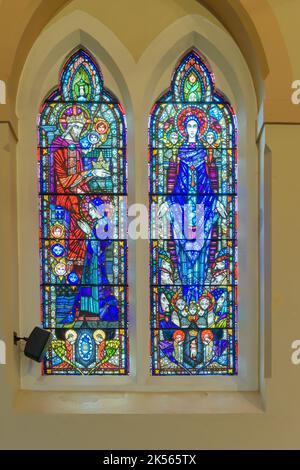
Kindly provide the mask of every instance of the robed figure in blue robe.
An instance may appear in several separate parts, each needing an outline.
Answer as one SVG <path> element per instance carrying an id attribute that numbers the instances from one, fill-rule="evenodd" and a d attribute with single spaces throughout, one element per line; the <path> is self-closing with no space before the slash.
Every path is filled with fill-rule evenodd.
<path id="1" fill-rule="evenodd" d="M 184 122 L 185 131 L 187 138 L 183 144 L 178 150 L 179 167 L 172 193 L 166 197 L 166 202 L 170 211 L 170 223 L 172 236 L 175 242 L 179 275 L 183 287 L 182 290 L 184 298 L 188 303 L 192 300 L 198 301 L 203 291 L 208 267 L 208 257 L 211 240 L 212 229 L 220 214 L 225 217 L 226 211 L 212 187 L 211 181 L 207 171 L 206 158 L 207 152 L 199 138 L 200 123 L 198 117 L 192 114 L 187 116 Z"/>

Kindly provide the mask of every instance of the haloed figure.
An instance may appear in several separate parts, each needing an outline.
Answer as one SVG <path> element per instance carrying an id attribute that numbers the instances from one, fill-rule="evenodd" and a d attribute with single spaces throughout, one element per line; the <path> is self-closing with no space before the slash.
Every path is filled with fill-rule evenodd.
<path id="1" fill-rule="evenodd" d="M 194 113 L 182 111 L 178 119 L 182 124 L 182 132 L 186 137 L 184 143 L 178 150 L 179 169 L 172 193 L 160 207 L 158 216 L 162 217 L 167 213 L 169 206 L 176 205 L 182 207 L 178 217 L 177 208 L 175 216 L 170 210 L 170 223 L 176 247 L 178 269 L 183 289 L 183 295 L 188 303 L 192 300 L 198 301 L 201 294 L 201 287 L 204 283 L 207 271 L 207 261 L 210 247 L 212 228 L 219 215 L 225 219 L 227 215 L 225 208 L 213 190 L 206 166 L 206 158 L 207 152 L 200 140 L 201 117 L 197 115 L 197 107 Z M 193 236 L 197 231 L 197 224 L 199 225 L 197 207 L 203 207 L 203 232 L 200 237 Z M 188 207 L 188 217 L 185 217 L 185 224 L 179 223 L 183 218 L 184 206 Z"/>
<path id="2" fill-rule="evenodd" d="M 50 191 L 57 194 L 56 199 L 56 206 L 65 209 L 69 214 L 70 220 L 67 258 L 74 264 L 73 269 L 80 278 L 83 262 L 85 255 L 85 246 L 80 240 L 85 236 L 77 223 L 80 218 L 78 197 L 77 194 L 83 194 L 88 192 L 88 183 L 90 179 L 101 174 L 99 170 L 84 171 L 80 146 L 79 141 L 83 133 L 88 126 L 90 119 L 83 109 L 77 106 L 68 106 L 61 118 L 62 124 L 62 134 L 54 139 L 51 146 L 51 154 L 54 162 L 53 169 L 53 175 L 51 176 Z"/>
<path id="3" fill-rule="evenodd" d="M 77 223 L 86 234 L 87 244 L 82 276 L 82 282 L 80 302 L 80 309 L 81 313 L 85 313 L 85 317 L 92 320 L 113 321 L 118 321 L 118 306 L 117 301 L 112 292 L 108 279 L 106 269 L 106 250 L 111 245 L 112 241 L 109 235 L 109 217 L 108 213 L 103 205 L 104 201 L 100 198 L 96 197 L 89 202 L 89 215 L 93 222 L 92 228 L 86 221 L 81 220 Z M 108 237 L 103 237 L 106 232 Z"/>
<path id="4" fill-rule="evenodd" d="M 183 362 L 183 346 L 185 337 L 185 333 L 181 330 L 176 330 L 173 335 L 174 345 L 174 357 L 179 364 L 182 364 Z"/>

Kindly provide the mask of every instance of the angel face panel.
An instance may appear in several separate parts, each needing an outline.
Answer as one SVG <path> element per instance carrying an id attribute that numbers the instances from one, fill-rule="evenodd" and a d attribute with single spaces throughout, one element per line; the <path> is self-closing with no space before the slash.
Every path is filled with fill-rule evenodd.
<path id="1" fill-rule="evenodd" d="M 149 126 L 149 193 L 151 210 L 150 225 L 152 229 L 150 246 L 152 375 L 209 375 L 220 374 L 231 375 L 237 373 L 237 269 L 238 263 L 237 240 L 237 128 L 235 114 L 227 99 L 215 88 L 214 77 L 205 59 L 196 51 L 190 51 L 175 68 L 170 90 L 152 107 Z"/>
<path id="2" fill-rule="evenodd" d="M 100 329 L 82 328 L 78 330 L 77 329 L 61 329 L 51 330 L 54 338 L 52 342 L 44 364 L 44 374 L 49 375 L 90 375 L 125 375 L 128 367 L 128 361 L 126 355 L 126 334 L 124 329 Z"/>
<path id="3" fill-rule="evenodd" d="M 152 330 L 153 375 L 233 375 L 235 369 L 233 349 L 235 349 L 235 337 L 232 329 L 206 329 L 195 328 L 186 330 L 180 329 L 166 329 Z"/>
<path id="4" fill-rule="evenodd" d="M 155 329 L 174 328 L 186 329 L 187 328 L 234 328 L 235 311 L 237 300 L 237 288 L 231 286 L 225 285 L 212 288 L 204 288 L 197 303 L 193 300 L 187 301 L 183 288 L 179 289 L 177 287 L 167 286 L 152 287 L 151 292 L 153 311 L 151 322 L 151 327 Z"/>
<path id="5" fill-rule="evenodd" d="M 84 50 L 79 50 L 69 58 L 62 70 L 59 87 L 43 102 L 38 120 L 38 164 L 40 207 L 41 308 L 43 326 L 52 330 L 54 338 L 53 344 L 44 365 L 44 374 L 128 374 L 127 329 L 127 233 L 126 127 L 125 116 L 122 106 L 112 94 L 103 87 L 103 77 L 94 59 Z M 102 351 L 100 359 L 95 331 L 103 331 L 101 345 Z"/>

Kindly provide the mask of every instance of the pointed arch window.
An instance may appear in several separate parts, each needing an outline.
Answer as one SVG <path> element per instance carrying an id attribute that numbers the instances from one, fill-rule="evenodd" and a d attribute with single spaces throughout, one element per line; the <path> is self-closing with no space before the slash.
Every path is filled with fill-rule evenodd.
<path id="1" fill-rule="evenodd" d="M 149 126 L 149 195 L 152 208 L 150 226 L 153 230 L 150 244 L 151 350 L 152 375 L 237 375 L 237 155 L 237 125 L 234 111 L 228 100 L 215 86 L 214 76 L 206 59 L 196 50 L 192 50 L 176 65 L 170 89 L 156 102 L 151 111 Z"/>
<path id="2" fill-rule="evenodd" d="M 87 51 L 80 49 L 71 55 L 63 66 L 58 87 L 45 99 L 38 117 L 38 159 L 40 219 L 41 316 L 43 327 L 51 330 L 53 337 L 52 346 L 44 362 L 43 373 L 47 375 L 123 375 L 128 373 L 127 302 L 127 253 L 126 230 L 127 198 L 126 157 L 126 124 L 124 110 L 116 97 L 103 86 L 103 77 L 97 62 Z"/>

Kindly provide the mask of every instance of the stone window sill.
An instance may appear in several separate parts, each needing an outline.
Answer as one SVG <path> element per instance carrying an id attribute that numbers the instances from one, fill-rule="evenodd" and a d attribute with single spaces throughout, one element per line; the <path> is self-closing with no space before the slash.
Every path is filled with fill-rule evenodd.
<path id="1" fill-rule="evenodd" d="M 81 392 L 51 392 L 23 391 L 17 392 L 14 409 L 18 413 L 26 413 L 30 412 L 50 414 L 260 414 L 264 413 L 263 401 L 260 392 L 173 392 L 169 393 L 163 392 Z"/>

